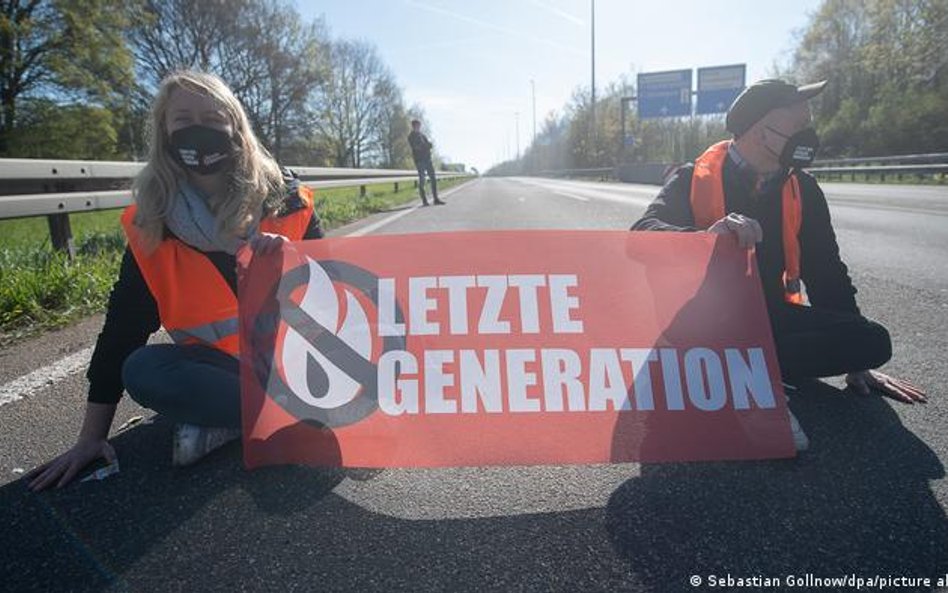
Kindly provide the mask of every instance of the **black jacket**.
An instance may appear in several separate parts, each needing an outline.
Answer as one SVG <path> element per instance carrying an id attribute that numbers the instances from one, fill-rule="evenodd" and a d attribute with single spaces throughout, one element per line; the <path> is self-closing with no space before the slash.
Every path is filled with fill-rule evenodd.
<path id="1" fill-rule="evenodd" d="M 825 196 L 812 176 L 800 171 L 798 175 L 802 205 L 802 223 L 799 237 L 801 253 L 801 276 L 812 306 L 859 314 L 855 299 L 856 290 L 841 259 Z M 736 212 L 757 220 L 763 229 L 763 241 L 756 246 L 756 256 L 768 308 L 783 302 L 783 273 L 785 265 L 782 237 L 782 208 L 781 189 L 786 176 L 778 176 L 763 187 L 757 197 L 752 194 L 752 183 L 729 157 L 725 162 L 723 174 L 726 213 Z M 686 164 L 674 173 L 648 208 L 643 217 L 632 226 L 632 230 L 675 231 L 696 231 L 690 200 L 693 164 Z"/>
<path id="2" fill-rule="evenodd" d="M 113 404 L 119 401 L 124 390 L 121 371 L 125 359 L 134 351 L 146 343 L 150 335 L 159 329 L 160 321 L 157 303 L 150 291 L 131 251 L 126 247 L 121 264 L 119 275 L 110 295 L 104 327 L 98 337 L 87 374 L 90 384 L 88 396 L 88 402 Z M 237 289 L 236 256 L 223 252 L 201 252 L 211 261 L 236 295 Z M 292 191 L 287 197 L 278 215 L 285 215 L 304 207 L 304 202 Z M 303 239 L 315 239 L 323 237 L 319 218 L 314 212 Z"/>
<path id="3" fill-rule="evenodd" d="M 431 161 L 431 149 L 433 145 L 425 135 L 419 131 L 413 131 L 409 134 L 408 139 L 412 152 L 413 160 L 417 163 Z"/>

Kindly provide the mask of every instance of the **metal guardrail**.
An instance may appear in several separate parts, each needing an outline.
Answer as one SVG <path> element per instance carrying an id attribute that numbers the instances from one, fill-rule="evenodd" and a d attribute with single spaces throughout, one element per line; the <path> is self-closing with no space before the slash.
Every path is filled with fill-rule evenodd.
<path id="1" fill-rule="evenodd" d="M 821 168 L 825 166 L 859 164 L 859 163 L 872 164 L 896 163 L 905 164 L 915 163 L 916 164 L 937 164 L 948 163 L 948 153 L 929 153 L 925 154 L 918 154 L 887 156 L 846 158 L 832 159 L 821 159 L 813 162 L 813 164 Z"/>
<path id="2" fill-rule="evenodd" d="M 838 175 L 841 177 L 847 174 L 851 176 L 851 180 L 855 181 L 856 175 L 878 175 L 881 181 L 885 181 L 886 175 L 895 175 L 900 181 L 905 174 L 912 174 L 922 178 L 926 175 L 948 174 L 948 164 L 930 164 L 926 165 L 899 165 L 865 166 L 823 167 L 808 168 L 807 172 L 819 177 Z"/>
<path id="3" fill-rule="evenodd" d="M 819 177 L 827 177 L 849 175 L 853 181 L 857 175 L 867 175 L 878 176 L 884 182 L 887 175 L 902 179 L 904 175 L 914 175 L 920 177 L 928 175 L 948 175 L 948 153 L 931 153 L 927 154 L 842 159 L 815 161 L 813 165 L 828 165 L 832 163 L 849 164 L 868 163 L 864 165 L 844 166 L 818 166 L 807 168 L 807 172 Z M 621 169 L 629 165 L 621 165 L 615 168 L 570 169 L 541 171 L 537 174 L 542 177 L 573 177 L 592 176 L 615 177 L 624 181 L 653 183 L 655 181 L 626 179 L 627 175 L 623 175 Z M 927 164 L 872 165 L 878 162 L 919 162 Z"/>
<path id="4" fill-rule="evenodd" d="M 68 214 L 124 207 L 132 203 L 131 180 L 144 168 L 144 163 L 105 161 L 85 161 L 10 159 L 0 159 L 0 220 L 42 216 L 47 216 L 53 247 L 75 254 Z M 298 174 L 303 184 L 311 188 L 360 187 L 360 195 L 365 195 L 367 185 L 393 183 L 397 192 L 399 182 L 412 181 L 417 188 L 417 172 L 413 170 L 302 167 L 289 167 Z M 438 177 L 446 179 L 471 176 L 470 174 L 453 171 L 438 172 Z"/>
<path id="5" fill-rule="evenodd" d="M 541 176 L 558 177 L 585 176 L 600 176 L 604 175 L 610 177 L 615 175 L 615 167 L 606 167 L 604 168 L 568 169 L 562 170 L 552 170 L 542 171 L 537 174 Z"/>
<path id="6" fill-rule="evenodd" d="M 829 159 L 814 161 L 813 166 L 807 169 L 808 172 L 822 179 L 842 178 L 848 174 L 851 181 L 855 181 L 857 176 L 878 176 L 881 181 L 885 181 L 886 176 L 892 176 L 901 181 L 905 175 L 913 175 L 921 179 L 927 175 L 948 175 L 948 153 L 916 154 Z"/>
<path id="7" fill-rule="evenodd" d="M 45 160 L 33 159 L 0 159 L 0 180 L 35 180 L 49 182 L 68 180 L 111 179 L 130 179 L 136 176 L 146 163 L 111 161 Z M 400 176 L 412 176 L 418 174 L 414 170 L 335 168 L 290 166 L 303 180 L 353 179 Z"/>

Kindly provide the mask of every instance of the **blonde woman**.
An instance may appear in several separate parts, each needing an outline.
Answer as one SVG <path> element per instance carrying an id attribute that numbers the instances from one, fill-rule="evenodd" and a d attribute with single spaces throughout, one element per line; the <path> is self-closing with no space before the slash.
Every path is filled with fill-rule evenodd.
<path id="1" fill-rule="evenodd" d="M 277 249 L 282 241 L 321 238 L 322 234 L 309 191 L 280 168 L 255 137 L 245 111 L 230 89 L 216 76 L 190 71 L 173 73 L 162 82 L 152 108 L 150 159 L 134 183 L 135 205 L 128 207 L 121 219 L 129 242 L 87 374 L 90 386 L 84 422 L 74 447 L 31 472 L 29 486 L 33 491 L 67 484 L 86 466 L 101 457 L 112 464 L 117 456 L 107 439 L 117 404 L 125 389 L 134 400 L 176 421 L 172 460 L 175 465 L 187 465 L 240 434 L 240 415 L 235 252 L 247 242 L 257 254 Z M 146 345 L 147 339 L 163 325 L 175 343 Z"/>

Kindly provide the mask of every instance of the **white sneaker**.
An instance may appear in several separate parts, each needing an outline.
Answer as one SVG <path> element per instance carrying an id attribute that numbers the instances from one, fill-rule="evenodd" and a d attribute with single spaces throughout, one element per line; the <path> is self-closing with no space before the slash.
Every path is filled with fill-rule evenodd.
<path id="1" fill-rule="evenodd" d="M 224 445 L 237 439 L 241 436 L 241 430 L 232 428 L 207 427 L 188 424 L 179 424 L 174 427 L 172 465 L 180 467 L 191 465 L 212 451 L 217 449 Z"/>
<path id="2" fill-rule="evenodd" d="M 806 451 L 809 447 L 809 440 L 794 414 L 788 407 L 788 412 L 792 434 L 795 447 L 798 452 Z"/>

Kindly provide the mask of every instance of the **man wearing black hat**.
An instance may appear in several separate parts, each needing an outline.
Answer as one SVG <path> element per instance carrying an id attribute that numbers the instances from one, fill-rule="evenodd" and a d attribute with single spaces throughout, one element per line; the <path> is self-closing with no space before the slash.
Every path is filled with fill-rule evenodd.
<path id="1" fill-rule="evenodd" d="M 762 80 L 745 89 L 729 108 L 725 125 L 735 138 L 714 145 L 692 163 L 678 169 L 631 230 L 686 231 L 732 234 L 742 247 L 754 248 L 784 380 L 791 383 L 800 379 L 846 374 L 846 383 L 858 393 L 869 394 L 872 389 L 904 403 L 926 402 L 926 395 L 913 385 L 874 370 L 891 357 L 890 337 L 884 326 L 862 317 L 855 301 L 855 289 L 840 256 L 825 197 L 814 178 L 801 169 L 811 163 L 820 143 L 812 126 L 808 100 L 821 92 L 827 81 L 798 87 L 780 80 Z"/>

